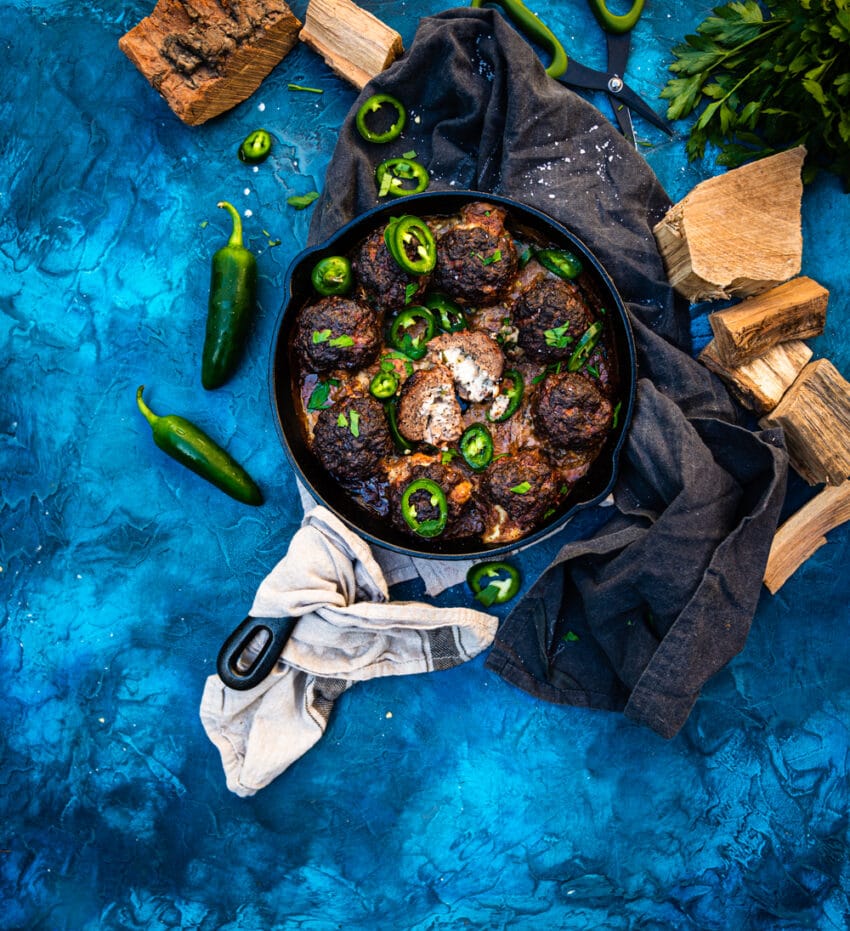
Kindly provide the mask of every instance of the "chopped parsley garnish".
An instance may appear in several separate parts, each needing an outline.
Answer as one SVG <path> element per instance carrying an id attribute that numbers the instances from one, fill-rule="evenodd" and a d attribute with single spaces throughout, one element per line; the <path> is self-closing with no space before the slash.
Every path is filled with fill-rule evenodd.
<path id="1" fill-rule="evenodd" d="M 560 326 L 550 329 L 544 331 L 546 345 L 558 349 L 566 348 L 573 340 L 572 336 L 567 335 L 570 325 L 568 322 Z"/>
<path id="2" fill-rule="evenodd" d="M 528 493 L 531 489 L 531 485 L 528 481 L 524 481 L 510 488 L 510 491 L 517 494 L 524 495 Z"/>

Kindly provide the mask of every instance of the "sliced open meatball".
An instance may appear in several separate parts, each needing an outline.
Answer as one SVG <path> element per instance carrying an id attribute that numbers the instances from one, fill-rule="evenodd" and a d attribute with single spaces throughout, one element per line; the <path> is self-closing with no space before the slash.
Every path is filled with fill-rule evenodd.
<path id="1" fill-rule="evenodd" d="M 401 500 L 405 490 L 411 482 L 421 478 L 431 479 L 439 486 L 446 498 L 447 518 L 445 530 L 439 535 L 443 538 L 457 538 L 481 534 L 484 528 L 479 497 L 476 493 L 475 480 L 464 470 L 450 463 L 443 463 L 439 457 L 416 453 L 393 464 L 388 473 L 391 518 L 396 526 L 414 536 L 416 532 L 409 527 L 402 513 Z M 440 511 L 428 501 L 427 492 L 417 492 L 418 497 L 414 502 L 420 520 L 436 519 Z"/>
<path id="2" fill-rule="evenodd" d="M 613 410 L 611 402 L 591 379 L 579 373 L 565 373 L 549 375 L 539 386 L 531 403 L 532 420 L 538 436 L 543 442 L 547 441 L 557 450 L 583 452 L 591 452 L 601 445 L 611 428 L 613 417 Z"/>
<path id="3" fill-rule="evenodd" d="M 519 296 L 512 310 L 513 323 L 517 329 L 517 344 L 531 360 L 543 362 L 553 362 L 569 359 L 579 339 L 593 322 L 593 316 L 576 286 L 564 280 L 550 276 L 538 280 Z"/>
<path id="4" fill-rule="evenodd" d="M 510 286 L 517 268 L 518 258 L 512 238 L 504 226 L 506 212 L 503 208 L 481 202 L 474 202 L 461 208 L 459 221 L 447 229 L 437 240 L 437 264 L 432 276 L 434 286 L 460 302 L 473 305 L 491 303 L 503 295 Z"/>
<path id="5" fill-rule="evenodd" d="M 506 512 L 509 523 L 513 525 L 513 532 L 505 533 L 508 538 L 532 529 L 540 523 L 547 511 L 554 507 L 558 499 L 558 486 L 551 464 L 545 454 L 539 448 L 528 448 L 495 460 L 485 473 L 482 488 L 491 503 L 499 506 Z"/>
<path id="6" fill-rule="evenodd" d="M 321 411 L 314 426 L 312 447 L 314 453 L 327 471 L 343 484 L 349 485 L 366 480 L 381 473 L 381 460 L 393 452 L 393 444 L 386 417 L 382 405 L 370 395 L 345 395 L 331 407 Z"/>
<path id="7" fill-rule="evenodd" d="M 381 313 L 401 309 L 408 301 L 417 299 L 424 291 L 428 280 L 427 276 L 413 277 L 403 270 L 391 255 L 384 239 L 383 227 L 365 239 L 358 249 L 352 261 L 352 267 L 356 280 L 369 295 L 370 299 Z M 407 290 L 411 284 L 416 289 L 409 294 Z"/>
<path id="8" fill-rule="evenodd" d="M 445 333 L 429 342 L 429 354 L 432 360 L 442 363 L 449 369 L 460 397 L 473 402 L 483 401 L 496 395 L 505 364 L 504 354 L 494 339 L 484 332 L 463 330 L 455 333 Z"/>
<path id="9" fill-rule="evenodd" d="M 372 362 L 379 354 L 382 337 L 378 313 L 368 304 L 340 296 L 329 296 L 307 305 L 300 310 L 294 331 L 293 340 L 296 351 L 309 371 L 321 372 L 336 369 L 356 370 Z"/>
<path id="10" fill-rule="evenodd" d="M 438 447 L 456 441 L 463 432 L 462 413 L 456 395 L 451 372 L 445 366 L 437 365 L 432 368 L 416 371 L 403 385 L 398 404 L 398 427 L 403 436 L 409 440 L 428 443 Z"/>

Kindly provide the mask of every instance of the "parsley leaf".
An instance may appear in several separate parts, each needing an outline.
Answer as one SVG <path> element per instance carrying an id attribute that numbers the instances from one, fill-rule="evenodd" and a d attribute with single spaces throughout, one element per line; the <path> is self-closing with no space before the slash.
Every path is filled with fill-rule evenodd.
<path id="1" fill-rule="evenodd" d="M 673 47 L 672 76 L 660 95 L 668 101 L 667 117 L 673 121 L 694 115 L 685 149 L 691 161 L 703 157 L 708 147 L 717 147 L 717 164 L 730 168 L 802 143 L 809 151 L 803 176 L 809 182 L 820 168 L 837 174 L 850 191 L 850 33 L 850 11 L 846 0 L 743 0 L 718 7 L 683 42 Z"/>

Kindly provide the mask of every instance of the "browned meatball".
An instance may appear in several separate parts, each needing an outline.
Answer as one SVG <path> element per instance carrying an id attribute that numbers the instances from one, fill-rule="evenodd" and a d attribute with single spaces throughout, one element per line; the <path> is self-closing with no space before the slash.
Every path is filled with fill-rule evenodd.
<path id="1" fill-rule="evenodd" d="M 379 318 L 375 310 L 367 304 L 339 296 L 329 296 L 303 307 L 296 322 L 293 343 L 306 368 L 318 372 L 336 369 L 356 370 L 367 365 L 378 356 L 381 346 L 381 331 Z"/>
<path id="2" fill-rule="evenodd" d="M 384 229 L 377 231 L 363 241 L 352 260 L 352 266 L 356 280 L 369 294 L 369 298 L 382 313 L 400 309 L 408 302 L 415 299 L 423 293 L 427 284 L 427 276 L 413 277 L 407 274 L 393 258 L 384 240 Z M 415 289 L 410 295 L 407 290 L 411 284 Z"/>
<path id="3" fill-rule="evenodd" d="M 401 460 L 389 470 L 391 519 L 396 526 L 412 535 L 417 535 L 407 524 L 402 514 L 401 501 L 404 491 L 410 483 L 419 478 L 428 478 L 437 483 L 445 494 L 448 510 L 447 525 L 440 538 L 456 538 L 479 535 L 483 532 L 484 526 L 475 481 L 466 471 L 450 463 L 443 463 L 440 458 L 418 454 L 414 454 Z M 425 520 L 438 517 L 438 509 L 431 505 L 426 491 L 413 500 L 420 519 Z"/>
<path id="4" fill-rule="evenodd" d="M 593 322 L 592 314 L 575 286 L 560 278 L 546 277 L 538 281 L 520 295 L 515 304 L 512 312 L 513 322 L 517 330 L 517 345 L 524 350 L 529 359 L 548 363 L 569 359 L 580 337 Z"/>
<path id="5" fill-rule="evenodd" d="M 456 333 L 445 333 L 429 342 L 428 352 L 430 360 L 438 360 L 450 370 L 458 393 L 462 399 L 475 402 L 482 401 L 495 396 L 505 363 L 504 353 L 498 343 L 485 332 L 464 330 Z"/>
<path id="6" fill-rule="evenodd" d="M 510 521 L 522 532 L 532 529 L 542 520 L 547 511 L 554 507 L 558 499 L 558 484 L 551 464 L 543 452 L 535 448 L 529 448 L 497 459 L 489 466 L 484 476 L 483 491 L 491 502 L 502 507 L 507 514 Z"/>
<path id="7" fill-rule="evenodd" d="M 601 445 L 611 428 L 613 417 L 613 410 L 611 402 L 591 379 L 579 373 L 566 372 L 548 376 L 539 386 L 531 402 L 532 419 L 538 437 L 544 442 L 548 441 L 556 451 L 590 452 Z"/>
<path id="8" fill-rule="evenodd" d="M 432 276 L 434 286 L 460 302 L 473 305 L 491 303 L 504 294 L 512 282 L 518 263 L 517 253 L 511 236 L 504 228 L 506 212 L 501 208 L 483 203 L 472 203 L 461 209 L 461 219 L 440 236 L 437 242 L 437 264 Z"/>
<path id="9" fill-rule="evenodd" d="M 386 417 L 382 405 L 370 395 L 354 396 L 349 395 L 342 398 L 331 407 L 321 411 L 317 419 L 313 435 L 313 451 L 324 467 L 340 482 L 348 485 L 368 479 L 379 474 L 383 457 L 389 456 L 394 448 Z"/>
<path id="10" fill-rule="evenodd" d="M 398 427 L 403 436 L 412 441 L 422 441 L 439 447 L 457 440 L 463 432 L 462 412 L 456 397 L 451 372 L 443 365 L 436 365 L 432 368 L 418 371 L 404 383 L 398 402 Z"/>

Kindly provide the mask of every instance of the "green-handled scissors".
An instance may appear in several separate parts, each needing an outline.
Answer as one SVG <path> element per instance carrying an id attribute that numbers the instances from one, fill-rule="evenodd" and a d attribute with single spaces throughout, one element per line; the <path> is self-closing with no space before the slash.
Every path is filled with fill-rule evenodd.
<path id="1" fill-rule="evenodd" d="M 502 7 L 506 14 L 527 37 L 551 55 L 551 60 L 545 71 L 551 76 L 569 86 L 582 89 L 602 91 L 609 96 L 618 125 L 630 143 L 635 144 L 631 115 L 632 110 L 669 135 L 674 135 L 670 124 L 656 113 L 640 96 L 625 83 L 623 76 L 630 52 L 630 33 L 642 14 L 645 0 L 635 0 L 628 12 L 621 15 L 611 13 L 604 0 L 587 0 L 607 38 L 608 54 L 606 71 L 591 69 L 568 57 L 561 43 L 546 25 L 519 0 L 471 0 L 471 7 L 482 7 L 488 4 Z"/>

